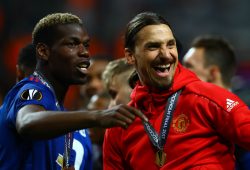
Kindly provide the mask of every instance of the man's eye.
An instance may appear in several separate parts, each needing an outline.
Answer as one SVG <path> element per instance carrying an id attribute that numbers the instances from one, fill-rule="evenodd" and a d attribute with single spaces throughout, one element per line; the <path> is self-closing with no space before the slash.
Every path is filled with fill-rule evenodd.
<path id="1" fill-rule="evenodd" d="M 90 46 L 90 44 L 88 43 L 84 43 L 84 47 L 88 49 Z"/>
<path id="2" fill-rule="evenodd" d="M 72 42 L 70 42 L 66 44 L 68 45 L 66 46 L 72 47 L 76 46 L 76 43 Z"/>
<path id="3" fill-rule="evenodd" d="M 148 44 L 147 49 L 152 50 L 154 50 L 158 48 L 160 46 L 156 45 L 149 45 Z"/>
<path id="4" fill-rule="evenodd" d="M 176 47 L 176 42 L 174 41 L 169 41 L 167 44 L 167 45 L 169 48 L 173 48 Z"/>
<path id="5" fill-rule="evenodd" d="M 149 49 L 158 48 L 156 46 L 150 46 L 148 47 Z"/>

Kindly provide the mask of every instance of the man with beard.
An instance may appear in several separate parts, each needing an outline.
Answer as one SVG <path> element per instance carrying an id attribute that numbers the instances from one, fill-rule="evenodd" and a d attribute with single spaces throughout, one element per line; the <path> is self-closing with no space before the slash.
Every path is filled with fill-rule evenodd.
<path id="1" fill-rule="evenodd" d="M 143 112 L 148 118 L 150 122 L 144 122 L 137 119 L 126 129 L 118 128 L 111 128 L 106 131 L 104 142 L 104 170 L 109 170 L 114 169 L 119 170 L 128 169 L 139 170 L 143 169 L 156 170 L 161 169 L 165 170 L 174 169 L 235 169 L 234 144 L 236 143 L 241 146 L 250 149 L 250 112 L 247 106 L 236 96 L 227 90 L 206 82 L 199 80 L 196 75 L 182 66 L 178 61 L 178 56 L 176 40 L 171 27 L 165 19 L 157 14 L 148 12 L 144 12 L 137 15 L 128 23 L 125 34 L 125 55 L 129 64 L 134 64 L 139 79 L 136 84 L 132 92 L 129 105 L 135 107 Z"/>

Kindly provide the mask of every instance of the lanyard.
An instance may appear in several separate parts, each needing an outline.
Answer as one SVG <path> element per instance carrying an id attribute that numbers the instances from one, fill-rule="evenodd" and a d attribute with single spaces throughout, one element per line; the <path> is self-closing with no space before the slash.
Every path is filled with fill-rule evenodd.
<path id="1" fill-rule="evenodd" d="M 72 148 L 73 140 L 73 134 L 70 132 L 66 134 L 65 137 L 64 156 L 63 154 L 63 167 L 65 168 L 69 168 L 69 164 L 70 152 Z M 54 90 L 52 86 L 49 82 L 42 74 L 37 71 L 36 71 L 32 74 L 36 77 L 38 77 L 41 82 L 50 89 L 55 97 L 56 102 L 56 106 L 58 110 L 63 110 L 60 107 L 59 103 L 56 97 Z"/>
<path id="2" fill-rule="evenodd" d="M 65 136 L 65 145 L 63 159 L 63 167 L 65 168 L 69 168 L 70 164 L 69 165 L 70 151 L 71 151 L 73 142 L 71 141 L 73 141 L 73 137 L 72 133 L 67 133 Z"/>
<path id="3" fill-rule="evenodd" d="M 160 133 L 159 135 L 149 122 L 143 122 L 144 128 L 150 139 L 150 140 L 155 147 L 159 150 L 163 150 L 164 145 L 166 142 L 166 141 L 170 127 L 170 125 L 173 115 L 174 110 L 176 106 L 178 98 L 181 92 L 181 90 L 179 90 L 169 97 L 167 103 L 161 126 Z"/>

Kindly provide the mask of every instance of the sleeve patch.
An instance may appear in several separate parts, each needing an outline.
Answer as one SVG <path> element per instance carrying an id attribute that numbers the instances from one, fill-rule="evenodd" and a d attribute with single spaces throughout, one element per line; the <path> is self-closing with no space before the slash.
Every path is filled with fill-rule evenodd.
<path id="1" fill-rule="evenodd" d="M 39 91 L 35 89 L 28 89 L 24 91 L 23 91 L 20 97 L 21 97 L 22 100 L 38 100 L 38 101 L 42 99 L 42 93 Z"/>

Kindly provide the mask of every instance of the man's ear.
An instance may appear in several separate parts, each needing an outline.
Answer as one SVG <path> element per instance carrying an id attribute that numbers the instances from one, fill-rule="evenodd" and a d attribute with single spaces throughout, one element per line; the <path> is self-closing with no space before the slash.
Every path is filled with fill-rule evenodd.
<path id="1" fill-rule="evenodd" d="M 50 53 L 49 47 L 45 44 L 43 43 L 38 43 L 36 47 L 36 51 L 39 58 L 46 61 L 48 60 Z"/>
<path id="2" fill-rule="evenodd" d="M 127 59 L 127 63 L 132 65 L 135 64 L 135 60 L 134 56 L 133 51 L 132 52 L 129 48 L 125 48 L 125 58 Z"/>
<path id="3" fill-rule="evenodd" d="M 209 73 L 210 77 L 209 78 L 212 83 L 214 83 L 219 82 L 217 81 L 221 79 L 221 75 L 219 67 L 216 65 L 212 65 L 210 66 L 209 67 Z"/>

